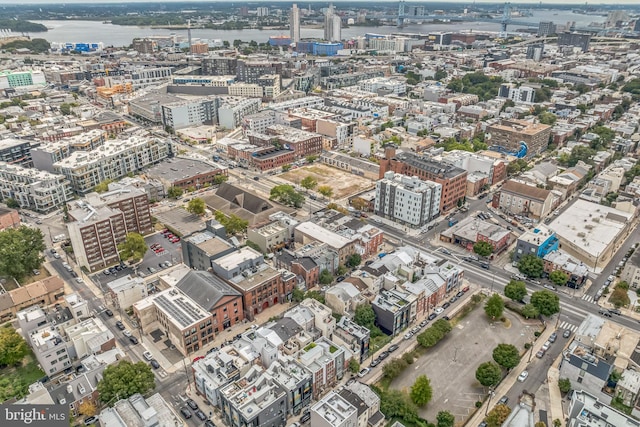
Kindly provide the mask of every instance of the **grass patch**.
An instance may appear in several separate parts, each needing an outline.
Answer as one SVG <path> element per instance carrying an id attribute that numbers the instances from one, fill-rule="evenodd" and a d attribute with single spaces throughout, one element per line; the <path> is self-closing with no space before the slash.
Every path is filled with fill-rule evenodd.
<path id="1" fill-rule="evenodd" d="M 620 397 L 616 397 L 612 399 L 611 404 L 612 407 L 626 414 L 627 415 L 631 415 L 632 410 L 633 408 L 629 406 L 625 405 Z"/>
<path id="2" fill-rule="evenodd" d="M 392 337 L 382 334 L 382 335 L 371 338 L 370 343 L 369 353 L 374 354 L 382 348 L 392 340 Z"/>
<path id="3" fill-rule="evenodd" d="M 45 377 L 45 373 L 39 368 L 34 356 L 31 351 L 23 360 L 21 364 L 17 366 L 11 366 L 0 369 L 0 402 L 13 398 L 21 398 L 27 395 L 29 385 Z"/>

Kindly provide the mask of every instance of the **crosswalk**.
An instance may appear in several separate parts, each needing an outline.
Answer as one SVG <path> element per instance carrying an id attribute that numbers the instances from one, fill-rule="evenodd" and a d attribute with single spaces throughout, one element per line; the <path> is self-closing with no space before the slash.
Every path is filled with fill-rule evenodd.
<path id="1" fill-rule="evenodd" d="M 578 328 L 578 326 L 565 321 L 564 321 L 560 323 L 558 329 L 561 330 L 570 330 L 575 333 Z"/>
<path id="2" fill-rule="evenodd" d="M 589 302 L 596 304 L 596 302 L 593 296 L 585 294 L 581 299 L 586 301 Z"/>

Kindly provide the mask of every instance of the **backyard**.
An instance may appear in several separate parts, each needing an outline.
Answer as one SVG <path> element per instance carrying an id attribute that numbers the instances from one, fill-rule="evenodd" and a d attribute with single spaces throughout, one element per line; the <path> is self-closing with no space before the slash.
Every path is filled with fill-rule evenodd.
<path id="1" fill-rule="evenodd" d="M 30 350 L 28 354 L 24 359 L 21 364 L 17 366 L 8 366 L 0 369 L 0 402 L 3 402 L 14 397 L 21 398 L 27 395 L 29 385 L 45 377 L 45 373 L 40 369 L 33 354 Z"/>

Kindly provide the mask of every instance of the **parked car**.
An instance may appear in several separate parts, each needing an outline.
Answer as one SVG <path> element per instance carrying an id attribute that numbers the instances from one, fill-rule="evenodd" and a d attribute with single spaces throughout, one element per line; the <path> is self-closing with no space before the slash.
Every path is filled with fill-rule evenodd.
<path id="1" fill-rule="evenodd" d="M 144 351 L 143 353 L 143 357 L 147 360 L 149 361 L 153 360 L 153 355 L 148 351 Z"/>
<path id="2" fill-rule="evenodd" d="M 520 375 L 518 376 L 517 380 L 520 382 L 524 382 L 528 377 L 528 371 L 524 370 L 526 371 L 522 371 Z"/>
<path id="3" fill-rule="evenodd" d="M 507 396 L 503 396 L 498 402 L 499 404 L 503 404 L 505 405 L 507 404 L 509 399 L 508 398 Z"/>
<path id="4" fill-rule="evenodd" d="M 464 293 L 468 292 L 470 288 L 468 287 L 470 286 L 466 286 L 462 288 L 462 290 Z"/>
<path id="5" fill-rule="evenodd" d="M 542 358 L 544 357 L 545 351 L 541 349 L 542 350 L 540 350 L 536 353 L 536 357 L 541 359 Z"/>
<path id="6" fill-rule="evenodd" d="M 205 413 L 201 410 L 197 410 L 195 413 L 198 418 L 202 421 L 208 420 L 207 419 L 207 417 Z"/>
<path id="7" fill-rule="evenodd" d="M 441 307 L 437 307 L 434 311 L 435 314 L 441 314 L 444 310 L 445 309 Z M 443 306 L 444 308 L 444 305 Z"/>
<path id="8" fill-rule="evenodd" d="M 551 344 L 551 342 L 549 341 L 547 341 L 543 344 L 542 349 L 546 352 L 550 348 Z"/>
<path id="9" fill-rule="evenodd" d="M 449 307 L 450 305 L 450 303 L 449 302 L 445 302 L 442 306 L 442 309 L 445 309 Z"/>
<path id="10" fill-rule="evenodd" d="M 86 418 L 85 417 L 84 424 L 85 426 L 89 426 L 93 424 L 96 424 L 99 420 L 97 416 L 91 416 Z"/>
<path id="11" fill-rule="evenodd" d="M 436 313 L 432 313 L 428 316 L 428 320 L 430 321 L 436 318 L 437 316 L 437 314 Z"/>
<path id="12" fill-rule="evenodd" d="M 568 329 L 566 329 L 563 333 L 563 338 L 569 338 L 571 335 L 572 331 Z"/>
<path id="13" fill-rule="evenodd" d="M 388 348 L 389 353 L 390 352 L 391 353 L 397 350 L 400 347 L 396 344 L 394 344 L 392 345 Z"/>
<path id="14" fill-rule="evenodd" d="M 404 339 L 407 340 L 411 339 L 413 335 L 413 334 L 409 332 L 404 335 Z"/>
<path id="15" fill-rule="evenodd" d="M 192 417 L 192 413 L 191 412 L 188 408 L 184 407 L 183 406 L 180 410 L 180 411 L 182 415 L 185 419 L 189 419 Z"/>
<path id="16" fill-rule="evenodd" d="M 463 291 L 459 291 L 456 295 L 456 297 L 461 298 L 464 294 L 464 292 Z"/>
<path id="17" fill-rule="evenodd" d="M 123 334 L 127 337 L 133 336 L 132 335 L 132 334 L 130 330 L 126 330 L 126 328 L 123 332 Z"/>
<path id="18" fill-rule="evenodd" d="M 358 377 L 362 378 L 367 375 L 370 371 L 370 368 L 362 368 L 358 374 Z"/>
<path id="19" fill-rule="evenodd" d="M 615 309 L 615 308 L 613 309 L 609 309 L 609 312 L 613 314 L 620 315 L 621 315 L 621 311 L 619 309 Z"/>
<path id="20" fill-rule="evenodd" d="M 130 342 L 135 345 L 138 344 L 139 341 L 138 340 L 135 336 L 130 336 L 129 339 Z"/>
<path id="21" fill-rule="evenodd" d="M 104 311 L 105 313 L 108 317 L 113 317 L 113 313 L 112 310 L 108 309 L 107 309 Z"/>
<path id="22" fill-rule="evenodd" d="M 116 321 L 115 326 L 116 324 L 116 327 L 120 330 L 125 330 L 125 326 L 124 325 L 121 321 Z"/>
<path id="23" fill-rule="evenodd" d="M 554 332 L 550 335 L 549 340 L 549 342 L 553 343 L 554 342 L 555 342 L 557 338 L 557 334 L 558 333 Z"/>
<path id="24" fill-rule="evenodd" d="M 199 408 L 197 404 L 194 400 L 190 399 L 189 398 L 186 402 L 189 407 L 194 410 L 198 410 Z"/>
<path id="25" fill-rule="evenodd" d="M 214 423 L 210 420 L 206 420 L 208 421 L 205 421 L 204 427 L 216 427 Z"/>
<path id="26" fill-rule="evenodd" d="M 154 359 L 153 359 L 149 361 L 150 365 L 155 369 L 156 369 L 160 368 L 160 364 Z"/>
<path id="27" fill-rule="evenodd" d="M 371 362 L 370 367 L 370 368 L 374 368 L 376 366 L 380 364 L 380 361 L 377 359 L 375 359 Z"/>

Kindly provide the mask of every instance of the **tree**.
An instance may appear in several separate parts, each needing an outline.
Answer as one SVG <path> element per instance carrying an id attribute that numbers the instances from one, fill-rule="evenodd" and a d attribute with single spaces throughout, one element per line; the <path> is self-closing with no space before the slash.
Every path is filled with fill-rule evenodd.
<path id="1" fill-rule="evenodd" d="M 538 309 L 532 304 L 527 304 L 522 308 L 521 312 L 522 316 L 523 316 L 528 319 L 534 318 L 538 317 L 540 313 Z"/>
<path id="2" fill-rule="evenodd" d="M 134 364 L 124 359 L 117 364 L 107 366 L 102 374 L 102 378 L 98 383 L 98 389 L 101 401 L 107 405 L 112 404 L 121 399 L 126 399 L 136 393 L 145 394 L 150 390 L 155 388 L 155 384 L 154 375 L 150 366 L 146 363 L 141 361 Z"/>
<path id="3" fill-rule="evenodd" d="M 480 384 L 486 387 L 491 387 L 495 386 L 499 383 L 502 378 L 502 371 L 500 367 L 496 363 L 490 362 L 485 362 L 478 366 L 475 375 Z"/>
<path id="4" fill-rule="evenodd" d="M 569 278 L 567 274 L 560 270 L 553 270 L 549 275 L 549 279 L 558 286 L 563 286 L 567 283 Z"/>
<path id="5" fill-rule="evenodd" d="M 417 408 L 410 399 L 406 392 L 395 390 L 380 390 L 380 410 L 388 419 L 397 418 L 401 418 L 407 420 L 418 420 Z"/>
<path id="6" fill-rule="evenodd" d="M 331 284 L 333 281 L 333 276 L 327 269 L 323 269 L 320 274 L 319 277 L 319 283 L 325 285 Z"/>
<path id="7" fill-rule="evenodd" d="M 349 361 L 349 365 L 348 367 L 351 373 L 356 374 L 360 371 L 360 363 L 354 358 L 353 358 Z"/>
<path id="8" fill-rule="evenodd" d="M 0 276 L 11 277 L 19 281 L 31 274 L 32 270 L 39 268 L 44 260 L 41 254 L 46 248 L 42 233 L 39 229 L 22 226 L 17 229 L 8 229 L 0 232 Z"/>
<path id="9" fill-rule="evenodd" d="M 323 294 L 318 291 L 314 290 L 312 291 L 308 291 L 305 295 L 305 299 L 309 298 L 314 299 L 318 301 L 323 304 L 325 303 L 325 299 Z"/>
<path id="10" fill-rule="evenodd" d="M 248 221 L 234 214 L 227 216 L 221 211 L 215 211 L 214 217 L 218 222 L 224 226 L 227 233 L 235 235 L 236 234 L 244 233 L 248 226 Z"/>
<path id="11" fill-rule="evenodd" d="M 493 244 L 492 246 L 489 242 L 483 241 L 477 241 L 473 246 L 473 251 L 480 256 L 485 257 L 490 256 L 493 251 Z"/>
<path id="12" fill-rule="evenodd" d="M 433 391 L 431 386 L 430 381 L 425 375 L 420 375 L 415 382 L 411 388 L 410 395 L 412 402 L 418 406 L 423 406 L 431 400 Z"/>
<path id="13" fill-rule="evenodd" d="M 367 328 L 371 330 L 375 323 L 376 317 L 375 313 L 371 305 L 364 303 L 366 304 L 361 304 L 356 307 L 354 315 L 354 322 L 359 325 Z"/>
<path id="14" fill-rule="evenodd" d="M 172 186 L 167 190 L 167 194 L 169 198 L 173 199 L 177 199 L 183 195 L 183 189 L 179 187 Z"/>
<path id="15" fill-rule="evenodd" d="M 229 177 L 227 175 L 219 174 L 214 177 L 213 182 L 214 185 L 218 185 L 228 181 Z"/>
<path id="16" fill-rule="evenodd" d="M 305 157 L 306 162 L 310 164 L 314 162 L 318 159 L 318 155 L 313 154 Z"/>
<path id="17" fill-rule="evenodd" d="M 616 287 L 609 298 L 609 302 L 613 304 L 617 308 L 629 305 L 630 303 L 630 299 L 626 290 L 622 287 L 616 286 Z"/>
<path id="18" fill-rule="evenodd" d="M 504 423 L 510 414 L 511 410 L 507 405 L 502 404 L 498 404 L 490 411 L 485 419 L 486 424 L 487 422 L 487 427 L 501 427 Z"/>
<path id="19" fill-rule="evenodd" d="M 352 200 L 351 201 L 351 206 L 355 209 L 359 211 L 365 210 L 367 209 L 369 205 L 367 201 L 361 198 L 357 197 Z"/>
<path id="20" fill-rule="evenodd" d="M 194 198 L 189 201 L 187 205 L 186 210 L 192 214 L 200 216 L 204 215 L 206 208 L 206 206 L 204 200 L 200 198 Z"/>
<path id="21" fill-rule="evenodd" d="M 560 311 L 559 299 L 558 295 L 552 291 L 546 290 L 541 290 L 533 293 L 531 297 L 531 304 L 539 311 L 541 315 L 550 316 Z"/>
<path id="22" fill-rule="evenodd" d="M 304 300 L 304 296 L 305 296 L 303 291 L 297 288 L 294 288 L 292 292 L 292 300 L 295 302 L 300 302 Z"/>
<path id="23" fill-rule="evenodd" d="M 276 201 L 285 205 L 292 206 L 299 208 L 303 206 L 305 200 L 304 196 L 296 191 L 292 185 L 285 184 L 281 184 L 276 186 L 271 189 L 270 194 L 270 200 Z"/>
<path id="24" fill-rule="evenodd" d="M 29 348 L 27 344 L 20 334 L 18 334 L 16 330 L 10 327 L 2 327 L 0 330 L 0 365 L 14 365 L 21 361 L 29 353 Z"/>
<path id="25" fill-rule="evenodd" d="M 352 268 L 354 268 L 361 264 L 362 259 L 360 255 L 356 253 L 357 254 L 353 254 L 347 258 L 346 263 L 345 263 L 347 267 Z"/>
<path id="26" fill-rule="evenodd" d="M 495 362 L 499 365 L 509 370 L 518 365 L 520 359 L 520 355 L 517 348 L 510 344 L 500 344 L 494 348 L 492 355 Z"/>
<path id="27" fill-rule="evenodd" d="M 109 184 L 113 182 L 114 181 L 110 179 L 106 179 L 94 187 L 94 191 L 98 193 L 103 193 L 108 191 L 109 189 Z"/>
<path id="28" fill-rule="evenodd" d="M 544 270 L 544 264 L 543 260 L 533 255 L 528 254 L 522 257 L 518 263 L 518 268 L 520 272 L 528 277 L 535 278 L 541 277 Z"/>
<path id="29" fill-rule="evenodd" d="M 313 176 L 309 175 L 301 180 L 300 185 L 307 190 L 311 190 L 317 186 L 317 181 Z"/>
<path id="30" fill-rule="evenodd" d="M 566 394 L 567 393 L 571 390 L 571 382 L 569 378 L 560 378 L 558 381 L 558 386 L 561 392 L 562 393 Z"/>
<path id="31" fill-rule="evenodd" d="M 97 409 L 95 404 L 92 400 L 86 399 L 80 404 L 78 409 L 79 413 L 85 416 L 85 417 L 89 417 L 93 416 L 97 413 Z"/>
<path id="32" fill-rule="evenodd" d="M 12 198 L 8 198 L 5 200 L 5 204 L 6 204 L 8 208 L 14 209 L 18 209 L 20 208 L 20 204 L 19 203 L 16 199 Z"/>
<path id="33" fill-rule="evenodd" d="M 323 197 L 329 198 L 332 196 L 333 192 L 333 188 L 327 185 L 321 185 L 323 186 L 319 186 L 317 190 Z"/>
<path id="34" fill-rule="evenodd" d="M 71 104 L 67 103 L 62 103 L 59 108 L 61 113 L 64 115 L 70 115 L 71 113 L 71 108 L 72 108 Z"/>
<path id="35" fill-rule="evenodd" d="M 125 260 L 130 261 L 134 263 L 142 259 L 147 250 L 147 245 L 145 241 L 143 236 L 137 233 L 128 233 L 126 237 L 125 241 L 118 245 L 118 249 L 121 260 Z"/>
<path id="36" fill-rule="evenodd" d="M 520 172 L 525 170 L 528 166 L 528 162 L 526 160 L 522 159 L 518 159 L 516 160 L 511 162 L 507 167 L 507 171 L 508 175 L 512 175 L 520 173 Z"/>
<path id="37" fill-rule="evenodd" d="M 542 421 L 539 421 L 535 423 L 534 427 L 547 427 L 546 423 Z"/>
<path id="38" fill-rule="evenodd" d="M 521 281 L 511 280 L 505 287 L 504 292 L 505 296 L 509 298 L 514 301 L 523 301 L 527 295 L 527 291 L 525 282 Z"/>
<path id="39" fill-rule="evenodd" d="M 485 312 L 488 316 L 494 320 L 502 316 L 504 308 L 504 302 L 499 294 L 493 294 L 487 301 L 485 305 Z"/>
<path id="40" fill-rule="evenodd" d="M 439 411 L 436 418 L 437 423 L 437 427 L 454 427 L 455 421 L 455 416 L 448 411 Z"/>

